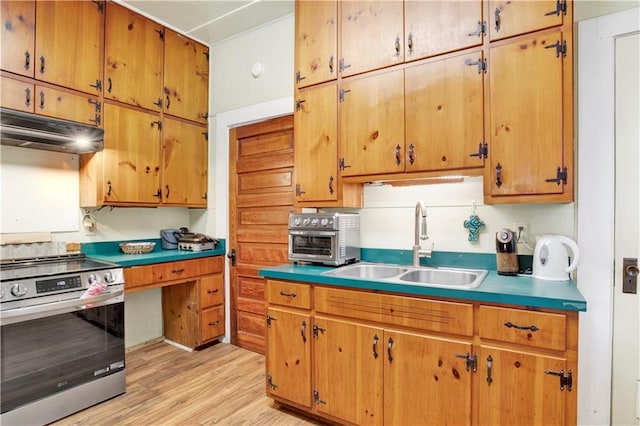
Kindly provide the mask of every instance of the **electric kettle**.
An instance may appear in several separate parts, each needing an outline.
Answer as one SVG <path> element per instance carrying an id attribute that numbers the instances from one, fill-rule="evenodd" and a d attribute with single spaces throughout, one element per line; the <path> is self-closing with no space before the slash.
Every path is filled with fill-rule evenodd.
<path id="1" fill-rule="evenodd" d="M 538 239 L 535 247 L 533 259 L 532 276 L 538 279 L 557 281 L 565 281 L 570 279 L 569 274 L 577 268 L 580 256 L 579 249 L 575 241 L 567 237 L 559 235 L 543 235 Z M 572 254 L 572 261 L 569 265 L 569 255 L 566 248 L 569 248 Z"/>

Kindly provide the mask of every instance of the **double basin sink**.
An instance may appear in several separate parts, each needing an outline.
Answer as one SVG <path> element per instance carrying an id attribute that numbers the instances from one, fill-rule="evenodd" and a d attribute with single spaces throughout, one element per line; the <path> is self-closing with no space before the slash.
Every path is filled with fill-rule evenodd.
<path id="1" fill-rule="evenodd" d="M 337 277 L 358 279 L 391 283 L 404 285 L 434 287 L 439 287 L 459 289 L 470 289 L 478 287 L 482 282 L 488 273 L 488 270 L 432 267 L 419 267 L 374 263 L 361 262 L 344 266 L 325 272 L 323 274 Z"/>

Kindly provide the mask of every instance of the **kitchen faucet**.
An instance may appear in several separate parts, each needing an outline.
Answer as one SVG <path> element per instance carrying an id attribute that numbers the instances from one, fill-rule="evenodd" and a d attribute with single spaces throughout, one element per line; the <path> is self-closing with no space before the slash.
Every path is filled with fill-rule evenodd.
<path id="1" fill-rule="evenodd" d="M 420 257 L 426 257 L 430 258 L 432 254 L 434 244 L 432 241 L 430 247 L 431 248 L 423 249 L 420 244 L 420 240 L 428 240 L 427 229 L 427 224 L 426 220 L 427 216 L 426 209 L 424 202 L 419 200 L 416 205 L 415 210 L 414 235 L 413 258 L 413 266 L 420 266 Z"/>

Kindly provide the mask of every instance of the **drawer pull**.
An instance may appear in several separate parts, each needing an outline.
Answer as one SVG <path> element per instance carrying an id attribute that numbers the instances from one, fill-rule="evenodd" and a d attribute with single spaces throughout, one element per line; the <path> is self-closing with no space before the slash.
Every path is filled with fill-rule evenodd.
<path id="1" fill-rule="evenodd" d="M 289 297 L 294 297 L 294 298 L 298 295 L 295 292 L 289 293 L 282 291 L 280 291 L 280 295 L 282 296 Z"/>
<path id="2" fill-rule="evenodd" d="M 218 293 L 219 290 L 217 289 L 211 289 L 207 290 L 207 293 L 210 294 L 214 294 Z"/>
<path id="3" fill-rule="evenodd" d="M 540 330 L 537 326 L 533 325 L 529 326 L 520 326 L 509 321 L 504 323 L 505 326 L 509 328 L 515 328 L 521 330 L 530 330 L 533 332 Z"/>
<path id="4" fill-rule="evenodd" d="M 211 326 L 216 326 L 218 325 L 220 321 L 218 320 L 217 320 L 213 322 L 209 322 L 208 325 Z"/>
<path id="5" fill-rule="evenodd" d="M 175 269 L 171 271 L 171 273 L 176 274 L 181 274 L 186 270 L 183 268 L 179 269 Z"/>

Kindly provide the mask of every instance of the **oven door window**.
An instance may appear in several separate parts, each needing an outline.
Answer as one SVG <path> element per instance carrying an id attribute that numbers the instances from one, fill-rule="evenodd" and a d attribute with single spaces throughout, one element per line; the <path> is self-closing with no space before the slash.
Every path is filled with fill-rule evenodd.
<path id="1" fill-rule="evenodd" d="M 320 236 L 298 235 L 292 235 L 292 253 L 297 254 L 313 255 L 331 257 L 332 255 L 332 244 L 333 236 Z"/>
<path id="2" fill-rule="evenodd" d="M 114 373 L 124 369 L 124 302 L 112 304 L 1 326 L 1 399 L 0 404 L 3 413 L 25 404 Z"/>

